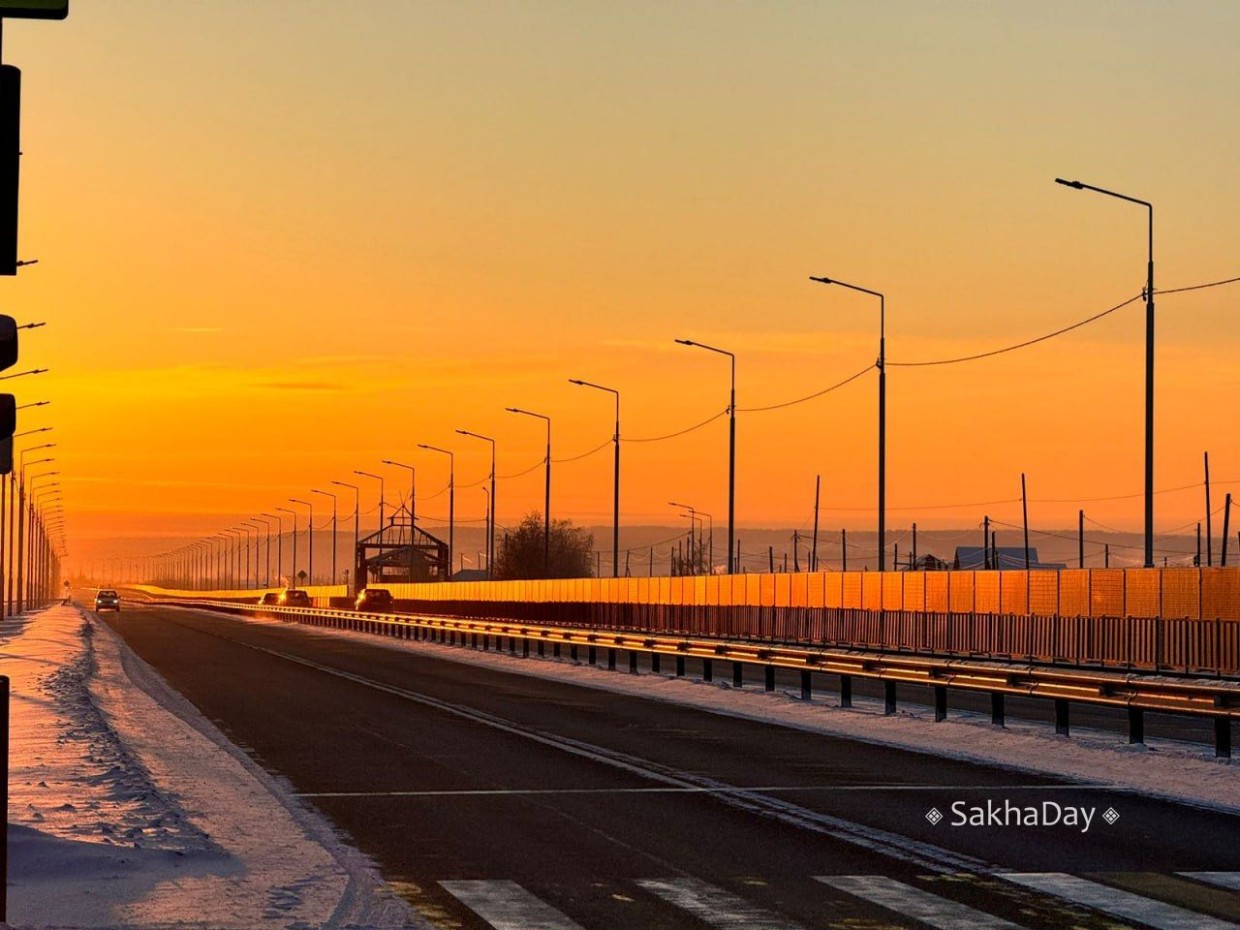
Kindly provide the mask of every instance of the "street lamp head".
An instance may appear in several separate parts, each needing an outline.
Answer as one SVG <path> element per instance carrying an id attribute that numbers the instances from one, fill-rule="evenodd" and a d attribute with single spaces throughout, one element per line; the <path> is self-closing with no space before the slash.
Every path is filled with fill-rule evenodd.
<path id="1" fill-rule="evenodd" d="M 1055 183 L 1079 190 L 1083 189 L 1083 185 L 1081 182 L 1074 180 L 1071 181 L 1060 178 L 1055 178 Z"/>
<path id="2" fill-rule="evenodd" d="M 828 284 L 828 285 L 836 283 L 835 281 L 825 276 L 810 276 L 809 280 L 818 283 Z"/>
<path id="3" fill-rule="evenodd" d="M 699 344 L 691 340 L 687 339 L 678 339 L 673 340 L 678 344 L 689 346 L 695 346 Z"/>
<path id="4" fill-rule="evenodd" d="M 585 384 L 584 380 L 578 379 L 571 379 L 570 377 L 569 382 L 570 383 L 581 386 Z"/>
<path id="5" fill-rule="evenodd" d="M 509 407 L 504 409 L 508 412 L 517 414 L 524 413 L 521 409 L 513 407 Z"/>

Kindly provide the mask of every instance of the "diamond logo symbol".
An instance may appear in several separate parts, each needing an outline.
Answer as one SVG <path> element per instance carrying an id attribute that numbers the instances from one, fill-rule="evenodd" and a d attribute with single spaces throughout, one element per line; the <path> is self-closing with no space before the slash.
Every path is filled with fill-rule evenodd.
<path id="1" fill-rule="evenodd" d="M 1113 808 L 1109 808 L 1104 812 L 1103 817 L 1109 825 L 1113 825 L 1120 817 L 1119 813 Z"/>
<path id="2" fill-rule="evenodd" d="M 943 819 L 943 814 L 936 808 L 932 807 L 925 815 L 926 819 L 933 825 L 935 825 Z"/>

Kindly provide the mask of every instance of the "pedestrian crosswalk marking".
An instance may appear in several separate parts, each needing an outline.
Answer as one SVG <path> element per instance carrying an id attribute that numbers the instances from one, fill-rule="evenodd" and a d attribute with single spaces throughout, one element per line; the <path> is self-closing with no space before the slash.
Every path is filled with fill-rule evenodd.
<path id="1" fill-rule="evenodd" d="M 932 894 L 883 876 L 867 875 L 847 875 L 843 876 L 815 876 L 816 880 L 829 886 L 941 930 L 1020 930 L 1018 925 L 951 900 Z"/>
<path id="2" fill-rule="evenodd" d="M 1064 873 L 1002 873 L 1000 877 L 1018 884 L 1122 919 L 1139 923 L 1161 930 L 1240 930 L 1236 924 L 1191 911 L 1132 893 Z"/>
<path id="3" fill-rule="evenodd" d="M 496 930 L 585 930 L 580 925 L 542 901 L 514 881 L 457 880 L 439 882 L 443 888 L 486 921 Z"/>
<path id="4" fill-rule="evenodd" d="M 800 925 L 792 923 L 729 892 L 694 878 L 652 879 L 638 881 L 639 886 L 692 915 L 715 930 L 804 930 Z"/>

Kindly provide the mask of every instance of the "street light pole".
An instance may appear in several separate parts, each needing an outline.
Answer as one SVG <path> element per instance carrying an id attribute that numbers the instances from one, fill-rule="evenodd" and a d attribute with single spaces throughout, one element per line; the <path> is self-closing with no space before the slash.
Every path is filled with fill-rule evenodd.
<path id="1" fill-rule="evenodd" d="M 878 571 L 885 571 L 886 561 L 885 532 L 886 450 L 886 400 L 885 337 L 885 297 L 882 293 L 862 287 L 826 277 L 816 277 L 811 276 L 810 280 L 819 283 L 840 286 L 877 297 L 880 305 L 880 339 L 877 366 L 879 370 L 878 458 Z"/>
<path id="2" fill-rule="evenodd" d="M 1088 190 L 1146 207 L 1148 212 L 1148 246 L 1147 279 L 1145 290 L 1146 317 L 1145 370 L 1145 425 L 1144 474 L 1144 568 L 1154 568 L 1153 546 L 1154 396 L 1154 338 L 1155 334 L 1153 224 L 1153 203 L 1078 181 L 1055 178 L 1056 183 L 1078 190 Z"/>
<path id="3" fill-rule="evenodd" d="M 506 408 L 507 412 L 524 415 L 543 420 L 546 426 L 545 479 L 544 528 L 544 566 L 543 577 L 550 577 L 550 526 L 551 518 L 550 514 L 551 498 L 551 420 L 549 416 L 513 407 Z"/>
<path id="4" fill-rule="evenodd" d="M 384 515 L 385 479 L 380 475 L 359 470 L 355 470 L 353 474 L 371 478 L 380 482 L 380 491 L 378 505 L 378 514 L 379 522 L 380 542 L 382 542 L 382 533 L 384 525 Z"/>
<path id="5" fill-rule="evenodd" d="M 697 560 L 694 556 L 693 543 L 695 527 L 696 513 L 695 508 L 690 505 L 669 501 L 669 506 L 680 508 L 687 511 L 690 519 L 690 563 L 693 567 L 693 574 L 697 575 L 696 566 Z"/>
<path id="6" fill-rule="evenodd" d="M 416 528 L 415 521 L 414 498 L 416 491 L 416 467 L 391 460 L 382 460 L 382 463 L 390 466 L 403 468 L 409 470 L 411 478 L 409 503 L 410 523 L 409 564 L 409 583 L 414 583 L 415 563 L 415 532 Z"/>
<path id="7" fill-rule="evenodd" d="M 337 495 L 334 493 L 312 488 L 310 492 L 331 497 L 333 501 L 332 520 L 332 567 L 331 584 L 336 585 L 337 579 Z"/>
<path id="8" fill-rule="evenodd" d="M 313 586 L 314 582 L 313 569 L 313 506 L 310 501 L 298 499 L 288 498 L 289 502 L 302 504 L 308 507 L 308 586 Z"/>
<path id="9" fill-rule="evenodd" d="M 356 576 L 356 564 L 358 557 L 358 551 L 360 540 L 360 489 L 358 486 L 335 480 L 330 481 L 335 485 L 351 488 L 355 494 L 355 542 L 353 556 L 353 562 L 355 566 L 353 582 L 354 591 L 349 593 L 356 594 L 360 589 L 360 584 L 359 580 Z"/>
<path id="10" fill-rule="evenodd" d="M 267 514 L 262 514 L 253 518 L 262 524 L 265 530 L 266 568 L 264 578 L 264 588 L 271 588 L 271 561 L 270 557 L 271 527 Z"/>
<path id="11" fill-rule="evenodd" d="M 450 465 L 448 490 L 449 494 L 449 553 L 446 580 L 451 580 L 453 574 L 454 556 L 454 453 L 449 450 L 425 444 L 419 444 L 419 448 L 437 452 L 448 456 Z"/>
<path id="12" fill-rule="evenodd" d="M 264 512 L 261 516 L 277 520 L 277 555 L 276 576 L 277 584 L 283 576 L 282 567 L 282 538 L 283 534 L 282 525 L 282 518 L 277 514 L 272 514 Z M 268 587 L 272 586 L 270 578 L 270 569 L 268 575 Z M 268 559 L 270 554 L 268 551 Z"/>
<path id="13" fill-rule="evenodd" d="M 615 424 L 613 440 L 614 444 L 613 507 L 613 577 L 619 577 L 619 544 L 620 478 L 620 395 L 618 390 L 578 379 L 569 379 L 570 383 L 595 389 L 613 394 L 615 399 Z"/>
<path id="14" fill-rule="evenodd" d="M 273 509 L 280 512 L 288 512 L 292 517 L 292 528 L 291 532 L 292 542 L 292 571 L 289 577 L 289 583 L 287 587 L 296 588 L 297 584 L 297 528 L 296 521 L 297 515 L 296 511 L 290 508 L 278 507 L 274 507 Z"/>
<path id="15" fill-rule="evenodd" d="M 675 343 L 693 347 L 697 347 L 729 357 L 731 368 L 731 385 L 729 411 L 729 481 L 728 508 L 728 574 L 735 573 L 735 473 L 736 451 L 736 399 L 735 394 L 736 372 L 736 361 L 734 353 L 698 342 L 685 339 L 677 339 Z"/>
<path id="16" fill-rule="evenodd" d="M 496 497 L 495 492 L 496 470 L 496 441 L 492 438 L 466 430 L 456 429 L 456 433 L 478 439 L 491 443 L 490 487 L 488 494 L 489 525 L 487 536 L 487 575 L 488 579 L 492 577 L 495 552 Z"/>

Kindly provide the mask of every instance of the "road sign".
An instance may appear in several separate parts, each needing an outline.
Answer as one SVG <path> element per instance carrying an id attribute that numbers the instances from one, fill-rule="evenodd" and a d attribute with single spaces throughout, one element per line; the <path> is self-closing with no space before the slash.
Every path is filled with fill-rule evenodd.
<path id="1" fill-rule="evenodd" d="M 0 18 L 21 18 L 61 20 L 66 18 L 68 14 L 69 0 L 0 0 Z"/>

